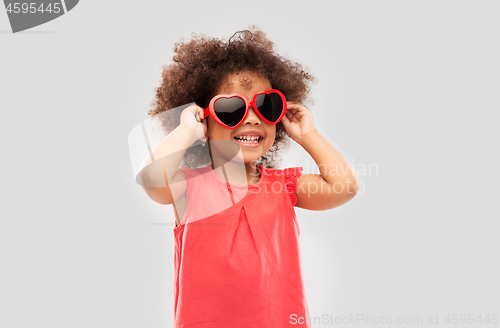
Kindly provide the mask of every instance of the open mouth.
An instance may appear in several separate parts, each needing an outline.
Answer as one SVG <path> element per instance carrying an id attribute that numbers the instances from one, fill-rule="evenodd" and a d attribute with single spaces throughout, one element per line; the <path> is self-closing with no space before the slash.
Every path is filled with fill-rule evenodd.
<path id="1" fill-rule="evenodd" d="M 262 142 L 263 138 L 259 136 L 251 136 L 247 137 L 234 137 L 234 138 L 239 144 L 244 146 L 255 147 L 259 146 Z"/>

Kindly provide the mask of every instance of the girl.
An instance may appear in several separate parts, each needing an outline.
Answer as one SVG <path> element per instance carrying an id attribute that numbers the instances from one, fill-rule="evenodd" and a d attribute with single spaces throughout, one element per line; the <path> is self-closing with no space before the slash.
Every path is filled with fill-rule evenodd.
<path id="1" fill-rule="evenodd" d="M 153 151 L 152 157 L 145 160 L 140 174 L 141 184 L 150 198 L 161 204 L 174 204 L 176 223 L 174 230 L 175 255 L 174 327 L 309 327 L 309 311 L 303 285 L 298 237 L 300 233 L 293 206 L 311 210 L 326 210 L 344 204 L 355 196 L 358 182 L 347 161 L 317 130 L 311 114 L 302 103 L 306 100 L 313 77 L 299 65 L 276 54 L 273 45 L 258 28 L 252 26 L 250 31 L 237 32 L 227 42 L 204 36 L 195 36 L 189 41 L 176 43 L 173 64 L 163 67 L 163 83 L 156 90 L 156 100 L 148 114 L 155 116 L 194 101 L 192 105 L 182 109 L 180 117 L 162 121 L 162 126 L 169 133 Z M 303 167 L 278 169 L 279 155 L 289 145 L 290 139 L 302 146 L 316 162 L 321 174 L 302 174 Z M 203 145 L 189 147 L 202 139 Z M 152 187 L 162 180 L 164 187 Z"/>

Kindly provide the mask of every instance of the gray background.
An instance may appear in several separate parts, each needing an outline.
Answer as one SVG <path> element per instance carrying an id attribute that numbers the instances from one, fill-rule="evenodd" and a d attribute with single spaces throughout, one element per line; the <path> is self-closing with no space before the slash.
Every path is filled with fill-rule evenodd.
<path id="1" fill-rule="evenodd" d="M 365 189 L 346 205 L 328 211 L 316 212 L 296 209 L 301 231 L 300 237 L 304 278 L 311 315 L 345 318 L 368 315 L 375 321 L 353 321 L 343 326 L 380 327 L 375 320 L 391 316 L 394 326 L 414 326 L 395 322 L 398 316 L 421 317 L 426 328 L 429 315 L 438 316 L 441 326 L 447 314 L 477 315 L 498 314 L 500 309 L 498 218 L 499 142 L 500 3 L 496 1 L 341 1 L 324 6 L 315 1 L 282 2 L 258 1 L 236 5 L 231 1 L 180 2 L 162 1 L 123 2 L 86 0 L 60 18 L 24 32 L 12 35 L 5 10 L 0 10 L 0 88 L 2 172 L 0 303 L 2 327 L 172 327 L 173 318 L 173 207 L 155 204 L 134 181 L 127 145 L 128 132 L 146 118 L 154 87 L 160 84 L 160 66 L 170 62 L 174 42 L 194 32 L 224 38 L 254 23 L 267 33 L 284 56 L 304 64 L 319 80 L 313 89 L 314 104 L 309 106 L 319 130 L 353 165 Z M 289 153 L 282 167 L 302 165 L 305 173 L 319 173 L 309 155 L 297 144 Z M 494 325 L 457 325 L 453 327 L 489 327 Z"/>

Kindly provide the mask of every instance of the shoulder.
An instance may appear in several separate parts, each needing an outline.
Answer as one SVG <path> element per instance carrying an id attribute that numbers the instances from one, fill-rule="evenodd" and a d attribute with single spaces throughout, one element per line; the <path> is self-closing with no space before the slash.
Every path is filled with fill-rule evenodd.
<path id="1" fill-rule="evenodd" d="M 302 173 L 303 169 L 303 167 L 290 167 L 282 169 L 269 168 L 263 167 L 265 166 L 260 166 L 262 172 L 268 175 L 282 176 L 286 179 L 292 179 L 300 177 Z"/>
<path id="2" fill-rule="evenodd" d="M 285 187 L 287 193 L 291 200 L 292 206 L 295 206 L 297 202 L 297 196 L 298 180 L 302 174 L 303 167 L 290 167 L 283 169 L 275 169 L 265 168 L 264 170 L 267 175 L 273 175 L 277 177 L 282 177 Z"/>
<path id="3" fill-rule="evenodd" d="M 296 179 L 300 177 L 302 175 L 303 167 L 291 167 L 283 169 L 283 173 L 285 177 L 285 179 Z"/>
<path id="4" fill-rule="evenodd" d="M 192 169 L 187 167 L 181 167 L 178 169 L 184 176 L 185 189 L 187 189 L 188 203 L 192 192 L 196 187 L 196 185 L 206 183 L 206 177 L 205 173 L 209 173 L 210 166 L 205 167 Z"/>
<path id="5" fill-rule="evenodd" d="M 211 168 L 209 165 L 204 167 L 198 168 L 196 168 L 180 167 L 179 170 L 180 171 L 185 175 L 186 179 L 192 178 L 192 177 L 196 176 L 201 175 L 208 172 Z"/>

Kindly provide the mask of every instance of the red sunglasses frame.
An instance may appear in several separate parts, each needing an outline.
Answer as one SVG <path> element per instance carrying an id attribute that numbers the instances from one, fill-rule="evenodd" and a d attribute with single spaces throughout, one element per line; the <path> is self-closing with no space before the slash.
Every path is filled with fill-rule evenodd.
<path id="1" fill-rule="evenodd" d="M 252 107 L 257 115 L 267 123 L 273 125 L 277 124 L 283 117 L 287 109 L 287 104 L 285 96 L 278 90 L 272 89 L 267 91 L 261 90 L 255 93 L 253 99 L 249 102 L 247 98 L 243 95 L 238 93 L 233 93 L 229 95 L 220 94 L 212 98 L 210 102 L 208 107 L 204 111 L 204 119 L 210 115 L 219 124 L 226 128 L 231 129 L 235 129 L 240 126 L 247 116 L 249 111 L 249 108 Z M 214 109 L 214 105 L 217 100 L 223 98 L 231 98 L 233 97 L 239 97 L 244 100 L 246 106 L 246 110 L 244 115 L 240 122 L 233 127 L 230 127 L 223 123 L 217 116 Z M 255 101 L 256 97 L 262 94 L 270 94 L 275 93 L 281 97 L 283 105 L 282 112 L 279 118 L 275 123 L 271 122 L 264 118 L 257 108 Z"/>

